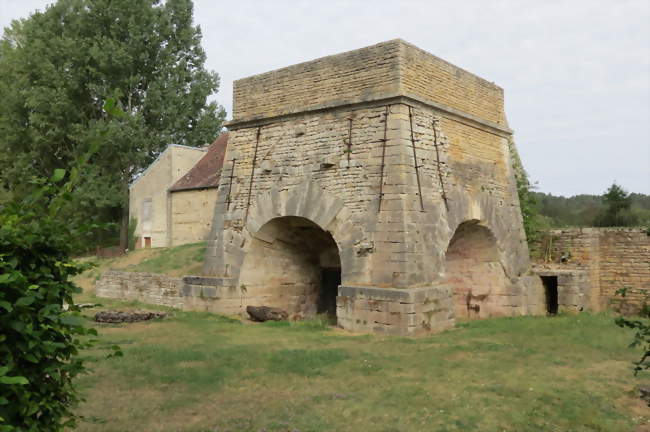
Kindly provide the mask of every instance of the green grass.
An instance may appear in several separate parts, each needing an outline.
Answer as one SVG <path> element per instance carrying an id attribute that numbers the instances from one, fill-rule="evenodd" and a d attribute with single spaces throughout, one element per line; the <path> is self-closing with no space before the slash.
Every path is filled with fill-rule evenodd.
<path id="1" fill-rule="evenodd" d="M 371 431 L 629 431 L 649 420 L 647 410 L 635 394 L 635 387 L 649 380 L 649 375 L 633 377 L 631 363 L 639 353 L 627 347 L 631 334 L 613 325 L 613 317 L 604 314 L 567 316 L 506 318 L 468 322 L 441 334 L 416 339 L 370 335 L 353 335 L 328 326 L 320 318 L 304 322 L 251 324 L 213 314 L 173 311 L 173 316 L 164 320 L 120 326 L 99 326 L 101 346 L 85 353 L 93 372 L 79 380 L 86 401 L 78 411 L 93 421 L 80 424 L 81 431 Z M 119 343 L 125 357 L 105 359 L 109 346 Z M 120 302 L 108 301 L 107 306 L 118 307 Z"/>
<path id="2" fill-rule="evenodd" d="M 127 266 L 124 270 L 138 272 L 165 273 L 165 274 L 179 270 L 194 267 L 198 264 L 202 265 L 205 257 L 205 242 L 189 244 L 168 248 L 163 248 L 159 249 L 157 254 L 136 264 Z M 200 272 L 200 267 L 197 268 L 195 272 Z"/>

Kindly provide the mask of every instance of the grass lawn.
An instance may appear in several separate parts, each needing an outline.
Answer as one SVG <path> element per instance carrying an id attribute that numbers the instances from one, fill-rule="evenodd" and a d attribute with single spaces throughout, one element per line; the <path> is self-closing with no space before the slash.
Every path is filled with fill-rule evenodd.
<path id="1" fill-rule="evenodd" d="M 385 431 L 641 431 L 650 424 L 650 411 L 636 395 L 636 386 L 650 381 L 648 374 L 634 378 L 630 364 L 640 353 L 627 347 L 632 334 L 613 325 L 613 317 L 604 314 L 545 317 L 504 318 L 462 323 L 455 329 L 425 338 L 408 338 L 350 334 L 317 321 L 253 324 L 211 314 L 174 311 L 171 318 L 153 322 L 118 325 L 99 325 L 100 343 L 94 350 L 86 352 L 92 372 L 78 381 L 86 400 L 77 410 L 91 421 L 80 424 L 79 431 Z M 105 308 L 126 308 L 138 306 L 84 295 L 82 300 L 103 302 Z M 125 357 L 106 359 L 108 346 L 120 344 Z"/>

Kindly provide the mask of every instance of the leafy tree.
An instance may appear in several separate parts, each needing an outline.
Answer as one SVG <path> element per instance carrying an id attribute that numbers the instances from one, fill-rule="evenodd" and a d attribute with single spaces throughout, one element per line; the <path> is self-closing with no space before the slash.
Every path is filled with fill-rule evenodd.
<path id="1" fill-rule="evenodd" d="M 218 89 L 219 75 L 204 68 L 205 54 L 201 46 L 201 30 L 192 24 L 193 6 L 191 0 L 75 0 L 58 0 L 54 5 L 21 21 L 14 21 L 0 43 L 0 94 L 4 95 L 0 109 L 0 188 L 20 196 L 29 193 L 31 186 L 24 180 L 32 176 L 46 176 L 55 169 L 68 167 L 86 150 L 90 141 L 101 139 L 103 145 L 82 173 L 80 187 L 74 191 L 75 197 L 59 214 L 67 221 L 120 221 L 120 245 L 126 247 L 128 227 L 128 184 L 169 144 L 201 146 L 212 141 L 221 128 L 225 113 L 222 107 L 206 99 Z M 126 115 L 118 118 L 106 116 L 101 104 L 111 96 Z"/>
<path id="2" fill-rule="evenodd" d="M 621 187 L 614 182 L 603 196 L 603 202 L 605 207 L 598 215 L 595 219 L 595 225 L 600 227 L 631 226 L 637 225 L 639 221 L 638 216 L 631 210 L 632 202 L 630 195 Z"/>
<path id="3" fill-rule="evenodd" d="M 525 233 L 529 243 L 533 242 L 538 238 L 540 230 L 544 224 L 537 209 L 537 201 L 533 190 L 533 186 L 530 182 L 528 175 L 524 168 L 513 141 L 511 139 L 509 146 L 516 184 Z"/>

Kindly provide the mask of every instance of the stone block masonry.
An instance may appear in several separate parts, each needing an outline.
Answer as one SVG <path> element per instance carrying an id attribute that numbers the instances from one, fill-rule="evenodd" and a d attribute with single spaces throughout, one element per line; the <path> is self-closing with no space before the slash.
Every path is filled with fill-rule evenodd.
<path id="1" fill-rule="evenodd" d="M 451 287 L 443 286 L 431 288 L 394 289 L 340 286 L 337 301 L 337 317 L 339 325 L 352 331 L 413 335 L 427 333 L 433 330 L 438 331 L 454 327 L 454 305 Z"/>
<path id="2" fill-rule="evenodd" d="M 198 276 L 172 277 L 161 274 L 110 270 L 103 273 L 95 286 L 95 294 L 99 297 L 142 302 L 142 303 L 169 307 L 186 310 L 208 311 L 228 315 L 235 315 L 240 314 L 243 299 L 239 290 L 235 289 L 233 284 L 222 278 L 217 279 Z"/>
<path id="3" fill-rule="evenodd" d="M 574 228 L 570 229 L 552 230 L 548 239 L 537 247 L 538 253 L 536 267 L 538 272 L 579 270 L 588 274 L 588 294 L 590 307 L 595 310 L 601 310 L 613 306 L 631 312 L 637 311 L 650 295 L 650 238 L 646 228 Z M 615 293 L 622 288 L 627 288 L 627 297 L 623 300 Z"/>
<path id="4" fill-rule="evenodd" d="M 139 272 L 128 272 L 122 271 L 110 270 L 103 273 L 101 277 L 96 283 L 95 290 L 95 294 L 99 297 L 138 301 L 143 303 L 176 308 L 183 308 L 184 303 L 183 296 L 183 282 L 181 278 L 175 278 L 164 275 L 158 274 Z"/>

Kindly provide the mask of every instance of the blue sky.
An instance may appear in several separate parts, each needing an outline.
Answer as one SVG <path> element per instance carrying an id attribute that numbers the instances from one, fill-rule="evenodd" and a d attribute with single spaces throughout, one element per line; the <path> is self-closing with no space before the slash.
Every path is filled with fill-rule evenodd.
<path id="1" fill-rule="evenodd" d="M 221 88 L 215 99 L 230 112 L 232 104 L 232 80 L 323 56 L 358 48 L 399 37 L 503 87 L 505 91 L 507 115 L 526 169 L 540 191 L 567 196 L 582 193 L 602 193 L 614 180 L 632 192 L 650 193 L 650 24 L 650 0 L 608 0 L 534 1 L 520 0 L 340 1 L 225 1 L 195 0 L 195 20 L 202 28 L 208 68 L 221 74 Z M 43 9 L 50 0 L 0 0 L 0 26 L 4 27 L 13 19 L 27 16 L 34 9 Z"/>

